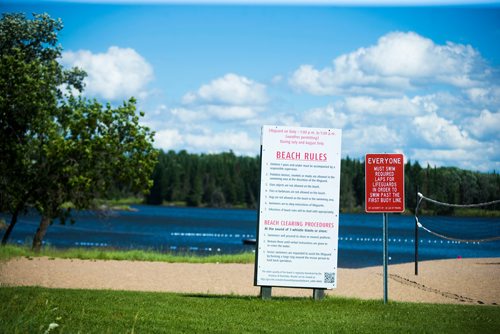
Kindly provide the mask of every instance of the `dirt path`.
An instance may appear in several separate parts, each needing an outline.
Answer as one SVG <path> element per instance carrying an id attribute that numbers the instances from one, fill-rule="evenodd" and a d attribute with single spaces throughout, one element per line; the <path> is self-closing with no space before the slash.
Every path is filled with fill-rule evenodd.
<path id="1" fill-rule="evenodd" d="M 156 291 L 188 293 L 259 295 L 259 288 L 253 286 L 254 264 L 201 264 L 119 261 L 96 261 L 38 258 L 32 259 L 18 258 L 5 262 L 0 262 L 0 285 L 17 286 L 39 286 L 55 288 L 108 289 L 119 290 Z M 500 258 L 489 258 L 485 259 L 461 259 L 421 262 L 419 268 L 419 276 L 414 276 L 414 264 L 390 265 L 389 270 L 389 300 L 420 302 L 474 304 L 500 305 Z M 331 295 L 371 299 L 383 299 L 382 267 L 372 267 L 360 269 L 338 269 L 338 288 L 326 292 Z M 312 296 L 312 289 L 297 289 L 273 288 L 273 295 L 286 296 Z"/>

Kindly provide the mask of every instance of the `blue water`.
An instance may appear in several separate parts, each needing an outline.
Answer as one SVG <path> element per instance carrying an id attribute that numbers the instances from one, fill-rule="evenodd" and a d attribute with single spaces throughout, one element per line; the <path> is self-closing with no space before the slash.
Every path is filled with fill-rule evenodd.
<path id="1" fill-rule="evenodd" d="M 75 215 L 76 224 L 61 225 L 57 222 L 50 226 L 44 242 L 56 247 L 94 247 L 128 249 L 152 249 L 162 251 L 184 252 L 188 251 L 202 254 L 235 253 L 254 250 L 254 246 L 243 244 L 243 239 L 256 239 L 256 210 L 189 208 L 162 207 L 140 205 L 134 207 L 137 211 L 119 211 L 106 216 L 89 211 L 80 212 Z M 382 214 L 340 214 L 338 267 L 353 268 L 382 264 Z M 420 229 L 419 256 L 420 260 L 442 259 L 462 257 L 500 257 L 500 241 L 479 243 L 475 242 L 463 243 L 448 241 L 435 237 Z M 413 262 L 415 245 L 414 236 L 414 216 L 389 215 L 389 263 Z M 30 243 L 39 222 L 39 216 L 32 213 L 19 218 L 18 222 L 11 236 L 10 242 L 19 244 Z M 470 228 L 471 224 L 485 219 L 479 218 L 460 218 L 446 217 L 447 221 L 456 219 L 457 228 Z M 9 217 L 2 215 L 8 221 Z"/>

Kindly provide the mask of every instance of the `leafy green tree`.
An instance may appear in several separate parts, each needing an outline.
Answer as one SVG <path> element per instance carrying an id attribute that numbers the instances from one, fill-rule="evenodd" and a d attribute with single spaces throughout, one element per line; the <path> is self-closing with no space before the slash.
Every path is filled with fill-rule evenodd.
<path id="1" fill-rule="evenodd" d="M 112 189 L 119 186 L 124 193 L 139 193 L 148 190 L 152 184 L 150 177 L 156 161 L 156 153 L 152 146 L 153 136 L 149 129 L 139 124 L 139 117 L 136 113 L 136 102 L 133 98 L 118 108 L 112 108 L 109 104 L 105 107 L 96 101 L 70 97 L 60 108 L 61 112 L 54 127 L 55 131 L 49 132 L 50 140 L 44 143 L 42 151 L 47 153 L 40 170 L 39 186 L 35 199 L 35 206 L 42 216 L 41 222 L 33 241 L 33 249 L 39 249 L 46 231 L 52 220 L 56 218 L 66 218 L 67 212 L 63 205 L 69 201 L 74 209 L 82 209 L 92 207 L 96 198 L 106 198 Z"/>
<path id="2" fill-rule="evenodd" d="M 2 241 L 4 245 L 17 221 L 18 214 L 26 210 L 36 189 L 37 173 L 36 158 L 40 156 L 38 143 L 46 139 L 42 134 L 56 114 L 58 100 L 63 96 L 59 87 L 64 84 L 79 90 L 83 89 L 82 80 L 84 73 L 78 69 L 64 70 L 57 62 L 61 49 L 57 44 L 57 32 L 62 29 L 62 21 L 50 18 L 47 14 L 35 15 L 33 20 L 29 20 L 22 14 L 3 14 L 0 23 L 0 157 L 0 210 L 11 213 L 11 221 Z"/>
<path id="3" fill-rule="evenodd" d="M 9 210 L 13 216 L 9 229 L 13 228 L 18 213 L 30 206 L 36 207 L 42 218 L 33 241 L 33 249 L 39 250 L 48 227 L 54 218 L 60 218 L 63 222 L 69 215 L 69 207 L 80 209 L 92 207 L 96 198 L 106 198 L 117 188 L 134 193 L 147 191 L 153 182 L 150 178 L 157 156 L 152 146 L 153 134 L 148 128 L 140 125 L 136 102 L 133 98 L 116 108 L 69 94 L 72 88 L 83 89 L 84 72 L 77 69 L 66 71 L 57 61 L 60 55 L 60 47 L 56 45 L 58 32 L 62 27 L 62 22 L 51 19 L 48 15 L 35 15 L 32 21 L 20 14 L 5 14 L 1 21 L 0 47 L 2 51 L 0 88 L 6 88 L 0 100 L 1 114 L 0 126 L 2 140 L 0 147 L 3 158 L 0 165 L 1 179 L 0 202 L 2 210 Z M 59 88 L 64 85 L 69 88 L 66 96 Z M 4 236 L 4 243 L 8 237 L 7 232 Z"/>

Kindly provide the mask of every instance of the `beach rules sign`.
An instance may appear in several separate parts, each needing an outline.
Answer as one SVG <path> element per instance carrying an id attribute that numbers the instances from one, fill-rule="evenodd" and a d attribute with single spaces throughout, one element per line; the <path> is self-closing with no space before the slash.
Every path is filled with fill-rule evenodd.
<path id="1" fill-rule="evenodd" d="M 261 142 L 261 178 L 255 273 L 255 286 L 270 287 L 274 286 L 325 289 L 335 288 L 337 283 L 338 226 L 339 218 L 340 172 L 341 150 L 341 129 L 270 126 L 263 126 Z"/>

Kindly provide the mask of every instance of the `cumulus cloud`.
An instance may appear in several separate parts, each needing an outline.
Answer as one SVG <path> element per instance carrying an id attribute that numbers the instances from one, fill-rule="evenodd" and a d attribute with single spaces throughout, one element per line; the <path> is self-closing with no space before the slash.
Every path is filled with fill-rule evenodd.
<path id="1" fill-rule="evenodd" d="M 282 75 L 275 75 L 271 80 L 272 83 L 274 84 L 278 84 L 282 82 L 284 78 Z"/>
<path id="2" fill-rule="evenodd" d="M 155 132 L 155 142 L 154 140 L 155 147 L 160 148 L 167 150 L 182 147 L 184 141 L 178 129 L 164 129 Z"/>
<path id="3" fill-rule="evenodd" d="M 397 131 L 397 127 L 392 128 L 388 125 L 366 125 L 346 129 L 343 133 L 343 151 L 353 157 L 361 157 L 368 153 L 372 152 L 376 153 L 381 152 L 400 152 L 406 143 L 403 135 Z"/>
<path id="4" fill-rule="evenodd" d="M 482 110 L 479 116 L 474 118 L 469 118 L 466 126 L 469 132 L 477 138 L 482 139 L 493 138 L 500 141 L 500 112 L 491 112 L 485 109 L 486 110 Z"/>
<path id="5" fill-rule="evenodd" d="M 229 73 L 213 80 L 209 84 L 204 84 L 196 91 L 187 93 L 182 97 L 183 108 L 179 110 L 174 110 L 174 114 L 184 119 L 189 118 L 193 121 L 196 116 L 199 120 L 208 119 L 213 119 L 221 121 L 250 121 L 263 111 L 268 100 L 265 85 L 254 81 L 246 77 L 237 75 L 232 73 Z"/>
<path id="6" fill-rule="evenodd" d="M 492 157 L 492 150 L 497 149 L 489 145 L 485 145 L 484 147 L 480 147 L 474 150 L 458 149 L 415 149 L 411 150 L 412 159 L 418 160 L 422 163 L 432 166 L 457 166 L 466 169 L 483 171 L 500 170 L 500 162 L 497 156 L 496 160 L 491 160 L 484 157 Z"/>
<path id="7" fill-rule="evenodd" d="M 484 85 L 481 87 L 473 87 L 465 91 L 466 95 L 470 100 L 473 103 L 490 107 L 498 107 L 500 104 L 500 86 L 495 84 L 490 84 L 488 85 Z"/>
<path id="8" fill-rule="evenodd" d="M 165 149 L 184 149 L 195 152 L 218 152 L 232 150 L 238 154 L 258 154 L 260 126 L 264 124 L 343 128 L 342 154 L 359 158 L 370 152 L 402 152 L 409 159 L 434 166 L 452 165 L 470 169 L 488 171 L 500 168 L 500 107 L 500 88 L 496 69 L 487 66 L 480 54 L 471 46 L 452 43 L 439 44 L 415 33 L 394 32 L 383 36 L 374 45 L 362 47 L 350 53 L 336 56 L 330 65 L 322 69 L 309 65 L 300 65 L 287 80 L 296 90 L 323 97 L 299 96 L 283 88 L 287 81 L 280 75 L 270 76 L 268 86 L 241 75 L 229 73 L 201 85 L 197 89 L 186 93 L 174 107 L 161 106 L 155 120 L 162 118 L 161 122 L 156 122 L 156 146 Z M 311 102 L 318 107 L 310 108 Z"/>
<path id="9" fill-rule="evenodd" d="M 307 111 L 304 114 L 302 121 L 303 126 L 318 127 L 324 127 L 343 128 L 347 123 L 349 118 L 346 114 L 342 113 L 336 112 L 333 105 L 331 103 L 325 107 L 321 108 L 314 108 Z"/>
<path id="10" fill-rule="evenodd" d="M 187 124 L 195 123 L 203 121 L 207 119 L 208 115 L 199 112 L 184 108 L 174 108 L 170 110 L 171 117 L 172 116 L 181 122 Z"/>
<path id="11" fill-rule="evenodd" d="M 152 112 L 147 114 L 147 123 L 156 131 L 155 146 L 165 150 L 179 150 L 183 149 L 193 152 L 208 152 L 212 153 L 232 150 L 235 154 L 252 155 L 258 154 L 260 143 L 259 130 L 262 123 L 258 121 L 266 117 L 263 113 L 267 107 L 268 99 L 266 91 L 266 86 L 246 77 L 230 73 L 201 85 L 198 90 L 186 93 L 178 104 L 168 107 L 161 103 L 151 108 Z"/>
<path id="12" fill-rule="evenodd" d="M 365 73 L 379 74 L 386 77 L 423 78 L 428 78 L 432 79 L 436 77 L 445 82 L 449 81 L 456 85 L 467 85 L 473 72 L 481 62 L 479 54 L 470 46 L 457 44 L 449 42 L 444 45 L 437 45 L 431 40 L 412 32 L 407 33 L 395 32 L 381 37 L 375 46 L 365 49 L 361 49 L 351 55 L 362 68 Z"/>
<path id="13" fill-rule="evenodd" d="M 202 108 L 202 109 L 214 117 L 220 120 L 245 120 L 254 118 L 258 112 L 261 108 L 249 106 L 227 106 L 209 105 Z"/>
<path id="14" fill-rule="evenodd" d="M 93 53 L 87 50 L 72 51 L 64 52 L 62 56 L 62 61 L 66 66 L 71 67 L 75 66 L 81 68 L 86 71 L 88 76 L 85 79 L 85 94 L 89 96 L 101 97 L 108 100 L 113 100 L 126 99 L 132 96 L 139 97 L 143 97 L 147 95 L 146 85 L 152 80 L 154 75 L 152 66 L 138 53 L 134 49 L 112 46 L 104 53 Z"/>
<path id="15" fill-rule="evenodd" d="M 320 71 L 316 69 L 311 65 L 301 65 L 292 75 L 289 81 L 292 87 L 315 95 L 327 95 L 336 93 L 339 85 L 335 83 L 334 71 L 330 68 L 326 68 Z"/>
<path id="16" fill-rule="evenodd" d="M 479 84 L 479 80 L 491 73 L 480 55 L 473 47 L 449 42 L 443 45 L 436 44 L 431 40 L 413 32 L 392 32 L 381 37 L 375 45 L 368 47 L 362 47 L 351 53 L 341 55 L 334 59 L 331 66 L 319 70 L 310 65 L 301 65 L 292 75 L 289 81 L 292 86 L 298 90 L 317 95 L 330 95 L 348 92 L 370 94 L 387 94 L 395 91 L 399 92 L 419 87 L 423 85 L 443 83 L 462 88 L 469 88 Z M 392 89 L 388 93 L 387 88 Z"/>
<path id="17" fill-rule="evenodd" d="M 491 170 L 498 167 L 499 154 L 497 149 L 499 142 L 500 114 L 485 110 L 472 114 L 455 113 L 452 117 L 447 117 L 448 110 L 463 102 L 461 99 L 454 99 L 445 93 L 418 96 L 397 98 L 384 98 L 368 96 L 347 96 L 323 107 L 307 110 L 303 114 L 301 126 L 339 127 L 343 129 L 343 154 L 353 157 L 360 157 L 369 152 L 403 152 L 410 160 L 418 160 L 423 164 L 442 165 L 452 165 L 477 170 Z"/>
<path id="18" fill-rule="evenodd" d="M 183 102 L 187 104 L 200 103 L 204 103 L 228 105 L 261 105 L 267 103 L 268 99 L 266 95 L 266 89 L 265 85 L 258 83 L 243 76 L 241 76 L 231 73 L 229 73 L 224 76 L 216 79 L 207 84 L 202 85 L 196 92 L 188 92 L 183 98 Z"/>
<path id="19" fill-rule="evenodd" d="M 189 108 L 182 107 L 170 109 L 170 114 L 182 122 L 192 124 L 210 120 L 225 121 L 229 122 L 240 121 L 247 121 L 253 119 L 262 108 L 249 106 L 230 106 L 208 105 L 202 105 Z"/>
<path id="20" fill-rule="evenodd" d="M 375 44 L 361 47 L 351 52 L 336 56 L 329 65 L 322 68 L 306 64 L 299 65 L 289 78 L 287 83 L 297 91 L 319 96 L 326 96 L 332 101 L 325 107 L 304 111 L 303 125 L 323 124 L 329 126 L 335 122 L 343 126 L 343 149 L 345 154 L 361 156 L 370 151 L 384 152 L 402 150 L 410 159 L 438 165 L 449 165 L 482 170 L 498 169 L 499 159 L 498 147 L 500 140 L 500 99 L 499 70 L 489 65 L 476 49 L 470 45 L 448 42 L 440 44 L 414 32 L 392 32 L 380 37 Z"/>
<path id="21" fill-rule="evenodd" d="M 420 138 L 435 148 L 470 148 L 477 145 L 476 141 L 470 138 L 467 132 L 461 129 L 450 120 L 440 117 L 435 113 L 432 114 L 416 117 L 413 122 L 414 125 L 420 136 Z"/>
<path id="22" fill-rule="evenodd" d="M 411 99 L 406 96 L 399 98 L 379 99 L 369 96 L 349 96 L 344 99 L 345 110 L 354 113 L 360 113 L 374 115 L 396 116 L 400 115 L 405 116 L 411 116 L 419 113 L 421 102 L 421 98 L 418 97 Z"/>
<path id="23" fill-rule="evenodd" d="M 212 153 L 219 152 L 223 152 L 231 150 L 238 154 L 250 155 L 254 155 L 258 153 L 259 139 L 249 135 L 246 131 L 240 130 L 234 130 L 216 131 L 210 128 L 198 129 L 177 128 L 158 130 L 155 135 L 155 147 L 166 150 L 178 150 L 185 149 L 191 152 L 207 152 Z"/>

